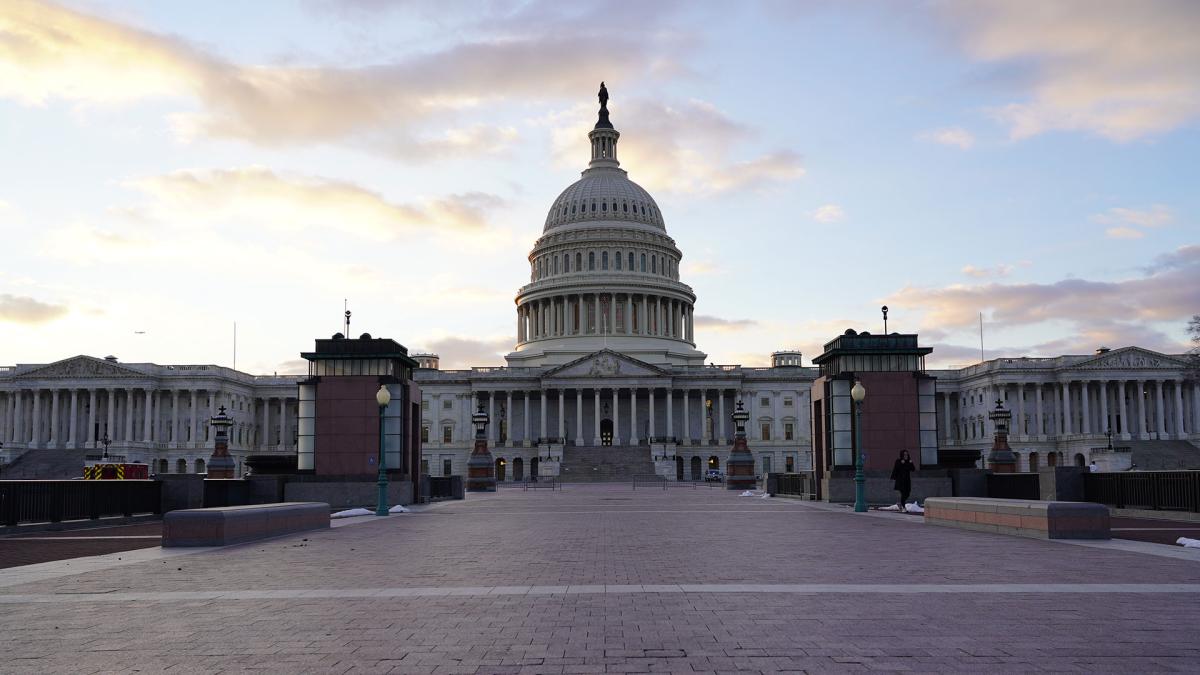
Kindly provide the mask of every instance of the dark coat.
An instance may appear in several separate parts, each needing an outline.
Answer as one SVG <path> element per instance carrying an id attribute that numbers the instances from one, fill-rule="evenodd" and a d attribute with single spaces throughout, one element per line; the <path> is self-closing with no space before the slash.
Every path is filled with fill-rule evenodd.
<path id="1" fill-rule="evenodd" d="M 906 460 L 898 458 L 895 463 L 891 475 L 891 479 L 895 481 L 894 489 L 898 491 L 907 492 L 911 490 L 911 473 L 915 470 L 915 466 L 911 460 Z"/>

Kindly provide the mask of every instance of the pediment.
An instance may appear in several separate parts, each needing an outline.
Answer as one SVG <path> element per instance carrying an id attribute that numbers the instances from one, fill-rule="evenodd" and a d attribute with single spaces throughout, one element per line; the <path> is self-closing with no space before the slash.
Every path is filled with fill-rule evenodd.
<path id="1" fill-rule="evenodd" d="M 88 356 L 79 355 L 21 373 L 20 377 L 142 377 L 144 373 L 112 362 Z"/>
<path id="2" fill-rule="evenodd" d="M 1070 369 L 1145 369 L 1149 368 L 1176 369 L 1186 367 L 1186 363 L 1174 357 L 1137 347 L 1128 347 L 1111 351 L 1073 365 Z"/>
<path id="3" fill-rule="evenodd" d="M 542 378 L 617 378 L 640 377 L 659 377 L 668 376 L 667 372 L 655 366 L 607 349 L 603 349 L 548 371 L 544 374 Z"/>

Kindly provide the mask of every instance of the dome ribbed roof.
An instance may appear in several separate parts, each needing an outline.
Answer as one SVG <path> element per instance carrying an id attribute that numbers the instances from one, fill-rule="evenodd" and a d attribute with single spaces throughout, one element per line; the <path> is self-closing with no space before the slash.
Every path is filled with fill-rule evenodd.
<path id="1" fill-rule="evenodd" d="M 661 214 L 655 201 L 645 189 L 628 178 L 623 170 L 603 168 L 585 171 L 582 178 L 566 188 L 552 204 L 545 223 L 544 233 L 556 227 L 573 223 L 592 221 L 622 221 L 635 222 L 656 227 L 665 230 Z"/>

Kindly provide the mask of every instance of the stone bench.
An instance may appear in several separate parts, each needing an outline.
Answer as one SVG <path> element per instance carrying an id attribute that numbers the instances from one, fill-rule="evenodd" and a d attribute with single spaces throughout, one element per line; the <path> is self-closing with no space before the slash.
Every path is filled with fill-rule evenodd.
<path id="1" fill-rule="evenodd" d="M 330 508 L 328 504 L 317 502 L 286 502 L 282 503 L 179 510 L 164 514 L 161 545 L 165 547 L 220 546 L 245 542 L 291 533 L 330 527 Z"/>
<path id="2" fill-rule="evenodd" d="M 1085 502 L 1031 501 L 1024 500 L 958 497 L 927 498 L 924 505 L 924 519 L 926 523 L 979 531 L 1047 539 L 1111 539 L 1109 511 L 1104 505 Z"/>

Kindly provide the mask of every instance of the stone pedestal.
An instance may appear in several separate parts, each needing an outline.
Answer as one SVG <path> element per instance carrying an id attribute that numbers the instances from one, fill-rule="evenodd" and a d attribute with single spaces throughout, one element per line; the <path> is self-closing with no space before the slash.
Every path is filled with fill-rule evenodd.
<path id="1" fill-rule="evenodd" d="M 744 409 L 741 400 L 732 416 L 735 423 L 735 438 L 733 446 L 726 464 L 726 475 L 725 479 L 727 490 L 751 490 L 757 488 L 757 478 L 755 471 L 754 458 L 748 448 L 745 431 L 745 422 L 750 416 Z"/>
<path id="2" fill-rule="evenodd" d="M 675 481 L 677 478 L 677 464 L 675 460 L 670 458 L 666 459 L 659 459 L 654 461 L 654 467 L 656 475 L 670 481 Z"/>
<path id="3" fill-rule="evenodd" d="M 1014 473 L 1016 469 L 1016 457 L 1007 443 L 1011 413 L 1003 407 L 1002 402 L 998 400 L 994 409 L 989 413 L 989 417 L 992 421 L 995 432 L 993 445 L 987 456 L 987 466 L 994 473 Z"/>
<path id="4" fill-rule="evenodd" d="M 218 410 L 218 415 L 210 419 L 210 423 L 214 430 L 214 451 L 206 465 L 207 477 L 211 479 L 231 479 L 236 478 L 236 464 L 233 458 L 228 453 L 228 431 L 233 422 L 226 414 L 226 408 L 222 405 Z"/>
<path id="5" fill-rule="evenodd" d="M 496 484 L 494 459 L 488 448 L 486 432 L 488 417 L 481 405 L 478 411 L 471 417 L 476 429 L 475 444 L 468 462 L 467 481 L 466 490 L 472 492 L 496 491 Z"/>
<path id="6" fill-rule="evenodd" d="M 539 468 L 538 473 L 540 478 L 555 478 L 559 476 L 561 472 L 561 462 L 556 460 L 547 460 L 543 459 L 539 461 Z"/>

